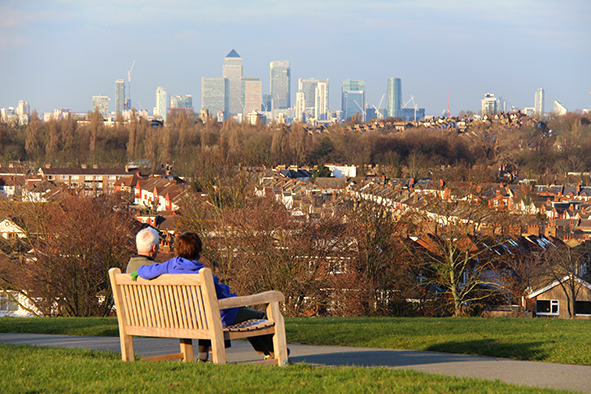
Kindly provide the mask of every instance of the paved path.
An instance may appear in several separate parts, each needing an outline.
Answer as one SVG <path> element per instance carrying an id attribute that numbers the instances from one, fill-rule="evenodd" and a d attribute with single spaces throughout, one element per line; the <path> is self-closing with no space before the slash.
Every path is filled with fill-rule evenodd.
<path id="1" fill-rule="evenodd" d="M 288 344 L 291 351 L 290 360 L 294 363 L 303 363 L 332 366 L 348 365 L 353 366 L 376 366 L 396 368 L 405 368 L 427 373 L 495 380 L 521 385 L 568 390 L 576 392 L 591 393 L 591 366 L 585 366 L 519 361 L 490 357 L 470 356 L 435 352 L 339 347 L 313 346 Z M 102 350 L 120 351 L 119 337 L 89 337 L 31 334 L 0 334 L 0 342 L 12 344 L 21 344 Z M 150 356 L 178 352 L 178 340 L 168 339 L 134 338 L 134 351 L 141 356 Z M 238 362 L 258 359 L 257 355 L 247 341 L 233 341 L 227 352 L 228 362 Z"/>

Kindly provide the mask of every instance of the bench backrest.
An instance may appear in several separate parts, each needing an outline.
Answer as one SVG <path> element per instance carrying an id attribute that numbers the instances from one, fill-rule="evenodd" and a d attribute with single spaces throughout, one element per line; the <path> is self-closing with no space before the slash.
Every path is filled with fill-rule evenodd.
<path id="1" fill-rule="evenodd" d="M 213 338 L 215 331 L 221 332 L 222 324 L 211 270 L 207 268 L 201 269 L 198 274 L 165 274 L 153 280 L 145 280 L 138 277 L 136 281 L 132 281 L 130 274 L 122 274 L 118 268 L 112 268 L 109 273 L 112 286 L 120 329 L 123 335 L 168 337 L 175 338 Z"/>

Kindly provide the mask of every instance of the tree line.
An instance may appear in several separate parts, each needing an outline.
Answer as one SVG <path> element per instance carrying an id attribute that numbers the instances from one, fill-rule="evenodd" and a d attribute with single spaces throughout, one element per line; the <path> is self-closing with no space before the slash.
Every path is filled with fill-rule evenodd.
<path id="1" fill-rule="evenodd" d="M 4 163 L 19 161 L 32 165 L 77 166 L 83 163 L 91 163 L 103 166 L 119 166 L 136 161 L 150 164 L 148 169 L 157 169 L 163 164 L 173 164 L 179 175 L 189 175 L 195 170 L 195 162 L 214 153 L 243 166 L 275 166 L 280 164 L 315 165 L 330 162 L 359 166 L 361 173 L 365 164 L 379 165 L 382 172 L 392 177 L 415 177 L 434 176 L 457 181 L 494 181 L 496 172 L 501 166 L 518 171 L 524 176 L 543 180 L 572 171 L 591 171 L 591 158 L 587 153 L 591 147 L 591 116 L 572 113 L 543 123 L 531 122 L 519 125 L 496 122 L 471 122 L 463 133 L 455 129 L 436 130 L 420 127 L 398 132 L 390 125 L 374 132 L 355 132 L 344 124 L 336 124 L 320 131 L 310 130 L 302 123 L 286 124 L 254 125 L 245 123 L 202 121 L 191 111 L 179 111 L 171 114 L 164 126 L 154 127 L 146 120 L 133 116 L 131 122 L 125 123 L 121 117 L 116 118 L 114 126 L 105 126 L 99 112 L 89 113 L 85 123 L 69 117 L 42 122 L 34 112 L 28 125 L 0 124 L 0 161 Z"/>

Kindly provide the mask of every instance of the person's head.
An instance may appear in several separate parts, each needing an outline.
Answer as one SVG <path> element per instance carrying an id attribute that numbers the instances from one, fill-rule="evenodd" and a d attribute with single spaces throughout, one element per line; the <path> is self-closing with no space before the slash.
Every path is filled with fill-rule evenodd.
<path id="1" fill-rule="evenodd" d="M 191 260 L 199 260 L 202 250 L 202 241 L 196 233 L 192 232 L 185 232 L 176 237 L 175 242 L 175 248 L 177 256 L 185 258 Z"/>
<path id="2" fill-rule="evenodd" d="M 138 232 L 136 236 L 136 243 L 138 254 L 153 257 L 155 257 L 158 252 L 159 240 L 159 235 L 157 231 L 150 227 L 148 227 Z"/>

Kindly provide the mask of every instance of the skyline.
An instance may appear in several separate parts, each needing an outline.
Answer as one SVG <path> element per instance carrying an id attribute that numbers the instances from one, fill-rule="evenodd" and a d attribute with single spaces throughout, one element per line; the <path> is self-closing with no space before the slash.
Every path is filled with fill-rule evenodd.
<path id="1" fill-rule="evenodd" d="M 261 79 L 263 95 L 270 93 L 269 66 L 272 61 L 288 61 L 291 69 L 291 104 L 295 103 L 298 78 L 329 79 L 329 106 L 332 111 L 340 108 L 341 85 L 344 80 L 365 80 L 367 103 L 377 106 L 386 92 L 389 77 L 402 79 L 402 104 L 412 98 L 429 115 L 438 115 L 447 110 L 447 96 L 450 91 L 452 116 L 463 110 L 479 112 L 481 100 L 487 92 L 507 100 L 509 107 L 534 107 L 535 92 L 541 88 L 545 91 L 545 112 L 551 112 L 553 100 L 557 100 L 570 110 L 591 108 L 591 27 L 585 20 L 591 13 L 591 3 L 581 0 L 566 3 L 555 1 L 449 1 L 444 4 L 435 0 L 405 1 L 305 1 L 294 3 L 271 1 L 221 1 L 215 4 L 203 1 L 90 1 L 22 2 L 7 0 L 0 7 L 0 107 L 16 106 L 21 99 L 41 113 L 67 107 L 76 113 L 91 110 L 92 96 L 110 96 L 109 111 L 115 111 L 115 80 L 127 78 L 127 72 L 135 60 L 131 76 L 131 95 L 133 107 L 150 111 L 156 106 L 156 89 L 161 86 L 171 95 L 193 95 L 196 112 L 201 107 L 201 77 L 221 77 L 224 58 L 232 49 L 241 55 L 245 75 Z"/>

